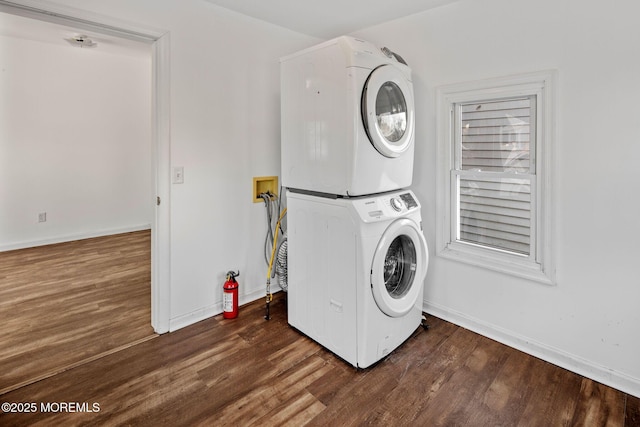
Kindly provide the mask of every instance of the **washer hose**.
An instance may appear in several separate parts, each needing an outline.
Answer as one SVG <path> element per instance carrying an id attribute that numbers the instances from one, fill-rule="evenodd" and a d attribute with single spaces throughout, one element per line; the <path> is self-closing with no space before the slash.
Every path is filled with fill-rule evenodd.
<path id="1" fill-rule="evenodd" d="M 270 321 L 269 305 L 273 298 L 270 288 L 271 282 L 271 274 L 275 256 L 277 244 L 278 234 L 280 228 L 280 224 L 286 213 L 287 209 L 286 207 L 282 212 L 276 224 L 276 228 L 273 243 L 267 274 L 266 291 L 266 312 L 265 319 Z"/>
<path id="2" fill-rule="evenodd" d="M 276 272 L 278 275 L 279 286 L 284 292 L 288 292 L 288 266 L 287 268 L 288 248 L 287 237 L 285 236 L 280 243 L 278 247 L 277 252 L 276 266 L 274 276 Z"/>

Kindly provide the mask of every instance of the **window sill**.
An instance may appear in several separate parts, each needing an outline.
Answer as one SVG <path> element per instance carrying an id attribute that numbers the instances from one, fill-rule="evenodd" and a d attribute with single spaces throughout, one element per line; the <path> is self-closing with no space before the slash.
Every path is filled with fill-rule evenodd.
<path id="1" fill-rule="evenodd" d="M 437 255 L 443 258 L 475 266 L 505 274 L 537 282 L 546 285 L 553 286 L 557 285 L 554 279 L 548 272 L 543 271 L 541 265 L 535 262 L 532 262 L 525 258 L 517 255 L 477 248 L 471 245 L 467 245 L 463 243 L 451 243 L 439 251 Z"/>

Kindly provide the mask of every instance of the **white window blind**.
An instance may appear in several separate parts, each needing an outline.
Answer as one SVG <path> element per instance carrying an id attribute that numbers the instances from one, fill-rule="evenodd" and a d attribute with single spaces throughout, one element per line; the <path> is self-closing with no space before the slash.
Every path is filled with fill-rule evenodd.
<path id="1" fill-rule="evenodd" d="M 461 103 L 456 106 L 456 167 L 453 173 L 458 202 L 456 239 L 525 255 L 534 253 L 532 233 L 532 185 L 535 173 L 535 163 L 533 153 L 535 153 L 535 107 L 536 95 L 523 98 L 514 98 L 472 103 Z"/>

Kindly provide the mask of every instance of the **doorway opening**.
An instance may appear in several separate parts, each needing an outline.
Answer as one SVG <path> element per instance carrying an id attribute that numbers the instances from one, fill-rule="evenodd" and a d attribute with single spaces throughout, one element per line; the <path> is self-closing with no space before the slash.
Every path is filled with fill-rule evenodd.
<path id="1" fill-rule="evenodd" d="M 151 225 L 146 238 L 149 244 L 151 295 L 150 300 L 150 323 L 155 333 L 164 333 L 169 331 L 169 209 L 170 196 L 169 191 L 169 81 L 169 33 L 116 22 L 112 18 L 100 17 L 88 12 L 56 6 L 56 11 L 35 8 L 25 4 L 0 0 L 0 12 L 41 21 L 77 28 L 79 32 L 88 32 L 140 43 L 145 43 L 150 46 L 151 56 L 151 168 L 152 196 L 148 202 L 152 206 Z"/>

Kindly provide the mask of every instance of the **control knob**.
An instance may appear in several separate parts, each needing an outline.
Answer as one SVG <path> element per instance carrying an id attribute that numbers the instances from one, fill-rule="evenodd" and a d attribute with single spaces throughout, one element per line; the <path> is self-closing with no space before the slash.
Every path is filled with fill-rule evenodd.
<path id="1" fill-rule="evenodd" d="M 393 209 L 398 212 L 402 211 L 403 205 L 402 201 L 398 198 L 394 198 L 396 197 L 390 199 L 390 204 Z"/>

